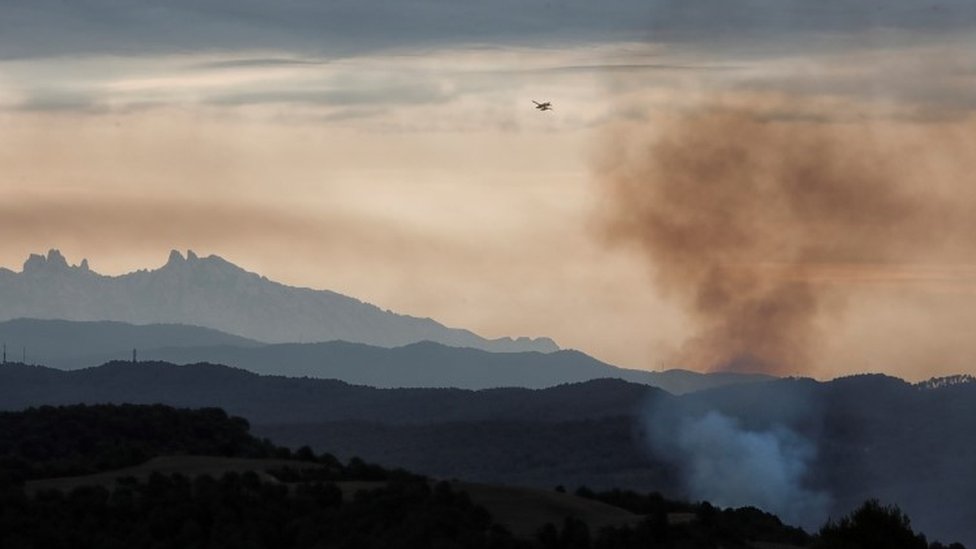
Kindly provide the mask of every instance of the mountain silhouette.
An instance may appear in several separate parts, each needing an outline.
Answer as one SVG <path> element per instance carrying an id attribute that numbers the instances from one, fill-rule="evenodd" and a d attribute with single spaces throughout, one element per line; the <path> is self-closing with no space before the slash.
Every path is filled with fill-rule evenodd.
<path id="1" fill-rule="evenodd" d="M 71 371 L 12 363 L 0 367 L 0 410 L 18 410 L 32 406 L 83 403 L 156 403 L 192 408 L 216 406 L 257 423 L 307 423 L 349 420 L 391 423 L 426 423 L 447 421 L 514 420 L 529 417 L 537 421 L 556 421 L 632 415 L 636 407 L 647 398 L 672 398 L 669 394 L 657 388 L 610 379 L 597 380 L 543 389 L 508 388 L 477 391 L 445 388 L 383 389 L 353 385 L 341 381 L 260 375 L 227 366 L 210 364 L 176 365 L 160 362 L 117 361 L 97 367 Z"/>
<path id="2" fill-rule="evenodd" d="M 431 319 L 401 315 L 331 291 L 286 286 L 245 270 L 215 255 L 202 258 L 188 250 L 186 257 L 174 250 L 163 267 L 153 270 L 141 270 L 119 276 L 105 276 L 91 270 L 86 259 L 79 266 L 71 266 L 58 250 L 50 250 L 46 256 L 32 254 L 24 264 L 22 273 L 0 268 L 0 320 L 23 318 L 120 321 L 135 324 L 185 324 L 205 327 L 268 343 L 313 342 L 340 340 L 386 347 L 400 346 L 421 341 L 432 341 L 455 347 L 469 347 L 492 351 L 557 351 L 557 345 L 548 338 L 504 338 L 489 340 L 467 330 L 447 327 Z"/>
<path id="3" fill-rule="evenodd" d="M 280 344 L 257 347 L 221 346 L 151 349 L 141 354 L 147 359 L 183 364 L 202 362 L 231 365 L 262 374 L 333 379 L 380 388 L 441 387 L 480 389 L 507 387 L 542 388 L 597 379 L 610 378 L 654 386 L 676 395 L 736 383 L 750 383 L 774 379 L 767 375 L 726 373 L 703 374 L 684 370 L 652 371 L 626 369 L 607 364 L 576 350 L 562 350 L 550 353 L 526 352 L 496 353 L 467 348 L 454 348 L 431 342 L 422 342 L 394 348 L 383 348 L 338 341 L 312 344 Z M 104 362 L 89 360 L 91 364 Z"/>
<path id="4" fill-rule="evenodd" d="M 0 342 L 8 344 L 9 358 L 20 360 L 26 348 L 28 362 L 68 370 L 73 370 L 131 358 L 132 349 L 137 349 L 139 359 L 185 364 L 205 362 L 233 366 L 261 374 L 343 380 L 350 383 L 385 388 L 410 387 L 448 387 L 470 389 L 501 387 L 541 388 L 602 378 L 613 378 L 656 386 L 676 395 L 728 384 L 762 381 L 773 378 L 762 375 L 722 373 L 704 374 L 681 370 L 658 372 L 623 369 L 599 361 L 579 351 L 561 350 L 550 353 L 530 352 L 489 352 L 478 349 L 451 347 L 429 341 L 391 348 L 345 342 L 266 344 L 210 329 L 184 325 L 134 325 L 109 321 L 88 322 L 57 320 L 19 319 L 0 323 Z"/>
<path id="5" fill-rule="evenodd" d="M 260 346 L 260 342 L 207 328 L 178 324 L 135 325 L 114 321 L 91 321 L 87 322 L 62 320 L 16 319 L 0 322 L 0 342 L 8 346 L 8 358 L 19 360 L 26 354 L 28 362 L 69 369 L 101 364 L 109 361 L 129 358 L 133 349 L 139 350 L 166 347 L 230 346 L 241 348 Z M 97 361 L 89 363 L 86 357 L 99 357 Z"/>

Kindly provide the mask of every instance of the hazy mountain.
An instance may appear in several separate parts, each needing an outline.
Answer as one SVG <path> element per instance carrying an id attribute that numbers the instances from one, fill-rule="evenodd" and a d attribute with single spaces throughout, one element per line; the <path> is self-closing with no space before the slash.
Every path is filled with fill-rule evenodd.
<path id="1" fill-rule="evenodd" d="M 101 364 L 112 360 L 125 359 L 131 356 L 131 350 L 164 347 L 191 347 L 224 345 L 242 348 L 258 346 L 259 342 L 207 328 L 173 324 L 135 325 L 112 321 L 94 321 L 88 322 L 57 320 L 16 319 L 0 322 L 0 343 L 7 345 L 8 359 L 21 361 L 26 353 L 28 362 L 60 367 L 74 368 Z M 88 363 L 81 357 L 99 357 L 97 362 Z"/>
<path id="2" fill-rule="evenodd" d="M 496 353 L 476 349 L 451 347 L 431 342 L 422 342 L 394 348 L 384 348 L 340 341 L 309 344 L 281 344 L 250 348 L 226 345 L 206 347 L 153 349 L 141 353 L 145 359 L 184 364 L 204 362 L 230 365 L 261 374 L 341 380 L 353 384 L 384 388 L 413 387 L 447 387 L 469 389 L 504 387 L 540 388 L 601 378 L 627 378 L 631 372 L 608 365 L 577 351 Z"/>
<path id="3" fill-rule="evenodd" d="M 497 353 L 425 342 L 390 348 L 338 341 L 322 343 L 268 345 L 209 329 L 182 325 L 152 325 L 136 326 L 118 322 L 94 322 L 19 319 L 0 323 L 0 342 L 8 344 L 8 358 L 20 360 L 26 347 L 29 362 L 64 369 L 79 369 L 131 357 L 132 348 L 136 348 L 140 359 L 186 364 L 205 362 L 228 365 L 263 374 L 332 379 L 376 387 L 450 387 L 472 389 L 499 387 L 541 388 L 601 378 L 614 378 L 657 386 L 675 394 L 680 394 L 727 384 L 769 380 L 770 376 L 734 374 L 702 374 L 680 370 L 653 372 L 617 368 L 576 351 Z"/>
<path id="4" fill-rule="evenodd" d="M 163 323 L 197 325 L 269 343 L 340 340 L 389 347 L 424 341 L 433 341 L 456 347 L 469 347 L 495 351 L 529 351 L 552 352 L 559 348 L 548 338 L 486 339 L 466 330 L 449 328 L 433 320 L 397 314 L 334 292 L 286 286 L 245 270 L 217 256 L 201 258 L 188 251 L 186 258 L 174 250 L 165 266 L 155 270 L 143 270 L 115 277 L 101 275 L 91 270 L 86 259 L 78 266 L 70 266 L 58 250 L 51 250 L 47 256 L 31 255 L 19 273 L 0 268 L 0 320 L 28 318 L 83 320 L 111 320 L 139 324 Z"/>
<path id="5" fill-rule="evenodd" d="M 657 372 L 622 369 L 599 361 L 579 351 L 495 353 L 475 349 L 450 347 L 430 342 L 423 342 L 395 348 L 384 348 L 344 342 L 328 342 L 312 344 L 284 344 L 255 347 L 224 346 L 152 349 L 140 354 L 147 359 L 183 364 L 202 362 L 230 365 L 263 374 L 343 380 L 350 383 L 385 388 L 412 387 L 447 387 L 469 389 L 508 387 L 542 388 L 603 378 L 612 378 L 656 386 L 676 395 L 728 384 L 771 380 L 770 376 L 739 374 L 702 374 L 680 370 Z M 86 360 L 83 365 L 100 364 L 114 357 L 105 357 L 106 360 Z"/>

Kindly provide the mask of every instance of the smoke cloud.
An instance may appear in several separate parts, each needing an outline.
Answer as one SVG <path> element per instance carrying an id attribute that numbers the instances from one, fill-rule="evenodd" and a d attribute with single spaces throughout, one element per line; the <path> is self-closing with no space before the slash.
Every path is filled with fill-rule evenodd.
<path id="1" fill-rule="evenodd" d="M 816 455 L 814 444 L 786 427 L 774 426 L 766 430 L 752 431 L 744 429 L 738 420 L 715 411 L 710 411 L 702 415 L 687 414 L 680 417 L 677 422 L 652 425 L 655 454 L 671 459 L 684 473 L 685 488 L 689 497 L 724 507 L 754 506 L 777 515 L 787 523 L 814 529 L 826 519 L 831 501 L 826 493 L 809 489 L 803 486 L 809 467 Z"/>
<path id="2" fill-rule="evenodd" d="M 817 441 L 823 427 L 825 401 L 819 396 L 816 383 L 799 382 L 778 382 L 778 391 L 770 392 L 767 384 L 745 385 L 729 391 L 707 391 L 684 396 L 680 399 L 650 400 L 639 415 L 637 437 L 644 449 L 655 459 L 667 462 L 678 472 L 685 498 L 706 501 L 721 507 L 753 506 L 775 514 L 788 523 L 810 529 L 818 528 L 832 511 L 834 500 L 817 468 L 819 461 Z"/>
<path id="3" fill-rule="evenodd" d="M 607 231 L 612 242 L 633 246 L 648 259 L 657 289 L 683 306 L 694 324 L 694 335 L 674 358 L 678 365 L 703 370 L 757 370 L 775 373 L 807 372 L 816 350 L 825 340 L 823 320 L 838 320 L 850 289 L 831 283 L 831 273 L 862 267 L 883 278 L 885 271 L 925 262 L 956 263 L 970 257 L 976 243 L 969 218 L 976 200 L 966 181 L 968 156 L 960 146 L 972 140 L 973 123 L 870 121 L 853 122 L 802 113 L 803 105 L 740 104 L 714 104 L 678 115 L 654 127 L 615 135 L 600 164 L 598 180 L 609 197 L 604 211 Z"/>

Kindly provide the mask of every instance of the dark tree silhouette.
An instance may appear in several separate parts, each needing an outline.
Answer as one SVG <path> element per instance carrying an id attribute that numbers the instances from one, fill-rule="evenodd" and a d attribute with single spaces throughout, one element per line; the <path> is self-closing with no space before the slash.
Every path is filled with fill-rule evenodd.
<path id="1" fill-rule="evenodd" d="M 830 521 L 821 529 L 815 547 L 828 549 L 928 549 L 929 545 L 923 535 L 916 534 L 911 528 L 909 518 L 896 506 L 884 506 L 876 500 L 869 500 L 849 515 L 836 522 Z"/>

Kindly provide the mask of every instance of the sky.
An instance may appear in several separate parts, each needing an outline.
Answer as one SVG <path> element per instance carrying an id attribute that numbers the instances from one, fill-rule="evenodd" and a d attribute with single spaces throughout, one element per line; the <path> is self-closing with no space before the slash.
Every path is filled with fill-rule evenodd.
<path id="1" fill-rule="evenodd" d="M 402 313 L 428 317 L 489 336 L 546 336 L 620 366 L 635 368 L 754 369 L 824 378 L 877 370 L 912 379 L 976 371 L 976 241 L 967 220 L 976 208 L 970 175 L 976 172 L 976 4 L 969 0 L 926 3 L 902 0 L 500 1 L 391 0 L 258 2 L 251 0 L 0 2 L 0 266 L 18 270 L 28 254 L 59 247 L 73 264 L 87 257 L 93 269 L 110 275 L 163 265 L 171 248 L 215 254 L 286 284 L 335 290 Z M 536 112 L 531 100 L 552 100 L 554 111 Z M 807 189 L 835 189 L 830 201 Z"/>

